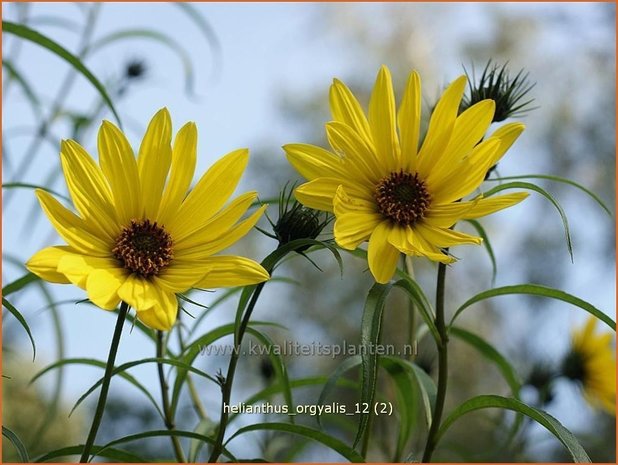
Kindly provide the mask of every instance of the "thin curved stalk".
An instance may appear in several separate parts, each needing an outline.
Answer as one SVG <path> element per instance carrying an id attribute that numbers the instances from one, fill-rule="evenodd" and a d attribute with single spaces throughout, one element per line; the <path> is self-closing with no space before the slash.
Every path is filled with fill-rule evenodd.
<path id="1" fill-rule="evenodd" d="M 80 463 L 88 463 L 90 456 L 90 452 L 94 443 L 102 418 L 104 412 L 117 353 L 123 327 L 129 307 L 128 303 L 122 302 L 120 308 L 111 344 L 100 394 L 92 424 L 80 459 Z"/>
<path id="2" fill-rule="evenodd" d="M 158 377 L 161 390 L 163 412 L 165 419 L 165 426 L 170 431 L 175 431 L 175 426 L 174 419 L 170 407 L 168 392 L 169 392 L 169 388 L 165 378 L 163 363 L 157 362 Z M 178 436 L 174 435 L 170 437 L 177 461 L 182 463 L 187 462 Z M 165 348 L 163 331 L 157 331 L 156 355 L 157 359 L 162 359 L 165 355 Z"/>
<path id="3" fill-rule="evenodd" d="M 438 380 L 436 400 L 430 429 L 428 435 L 422 462 L 430 462 L 437 443 L 437 437 L 443 412 L 446 395 L 448 376 L 448 353 L 447 349 L 448 341 L 448 337 L 444 313 L 444 304 L 446 265 L 440 262 L 438 269 L 436 292 L 436 318 L 435 322 L 440 338 L 440 343 L 438 346 Z"/>

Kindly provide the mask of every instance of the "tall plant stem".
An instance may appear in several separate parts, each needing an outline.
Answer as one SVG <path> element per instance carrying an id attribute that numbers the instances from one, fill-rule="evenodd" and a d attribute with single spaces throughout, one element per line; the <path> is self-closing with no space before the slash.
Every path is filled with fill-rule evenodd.
<path id="1" fill-rule="evenodd" d="M 408 319 L 409 317 L 408 328 L 407 341 L 411 349 L 407 355 L 410 360 L 414 358 L 415 354 L 416 334 L 416 307 L 413 300 L 409 298 Z M 402 254 L 404 272 L 413 280 L 415 279 L 414 270 L 412 262 L 412 257 Z"/>
<path id="2" fill-rule="evenodd" d="M 187 373 L 187 384 L 192 402 L 194 409 L 201 421 L 207 418 L 206 411 L 200 399 L 198 394 L 194 383 L 190 373 Z M 183 326 L 179 324 L 178 331 L 178 340 L 180 348 L 181 354 L 185 348 L 184 339 L 182 333 Z M 181 317 L 181 311 L 178 315 L 178 320 L 180 323 Z"/>
<path id="3" fill-rule="evenodd" d="M 80 459 L 80 463 L 85 463 L 89 461 L 90 452 L 94 443 L 102 418 L 104 412 L 113 370 L 123 327 L 129 307 L 127 303 L 122 302 L 120 308 L 111 344 L 100 394 L 93 421 Z"/>
<path id="4" fill-rule="evenodd" d="M 237 364 L 239 359 L 241 343 L 252 313 L 259 297 L 264 287 L 265 281 L 256 286 L 239 327 L 237 334 L 234 339 L 234 349 L 232 353 L 228 367 L 227 374 L 221 385 L 222 391 L 222 398 L 219 427 L 218 432 L 209 461 L 211 463 L 215 463 L 223 451 L 223 443 L 229 418 L 229 412 L 226 407 L 230 402 L 233 381 Z"/>
<path id="5" fill-rule="evenodd" d="M 165 418 L 165 426 L 170 431 L 174 431 L 175 429 L 174 419 L 170 407 L 168 393 L 169 389 L 165 377 L 163 363 L 157 362 L 158 375 L 161 391 L 163 409 L 163 413 Z M 177 461 L 182 463 L 186 461 L 182 447 L 178 436 L 170 436 Z M 164 336 L 163 331 L 157 331 L 156 355 L 158 359 L 164 358 L 165 354 Z"/>
<path id="6" fill-rule="evenodd" d="M 436 400 L 430 429 L 428 435 L 422 462 L 430 462 L 437 443 L 437 434 L 439 430 L 444 407 L 447 387 L 448 375 L 448 353 L 447 349 L 448 341 L 448 337 L 444 313 L 444 304 L 446 265 L 440 262 L 438 269 L 436 292 L 436 317 L 435 322 L 440 337 L 440 341 L 438 345 L 438 359 L 439 363 L 438 372 L 438 382 Z"/>

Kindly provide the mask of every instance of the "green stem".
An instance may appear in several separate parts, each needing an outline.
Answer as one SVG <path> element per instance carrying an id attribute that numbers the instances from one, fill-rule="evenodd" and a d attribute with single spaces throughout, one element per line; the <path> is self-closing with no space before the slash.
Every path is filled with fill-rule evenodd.
<path id="1" fill-rule="evenodd" d="M 90 456 L 90 452 L 94 443 L 102 418 L 104 412 L 113 370 L 123 327 L 129 307 L 127 303 L 122 302 L 120 308 L 111 344 L 98 402 L 92 424 L 80 459 L 80 463 L 88 463 Z"/>
<path id="2" fill-rule="evenodd" d="M 173 415 L 170 408 L 168 393 L 169 389 L 165 377 L 163 365 L 161 362 L 157 362 L 158 375 L 161 391 L 163 410 L 166 428 L 170 431 L 174 431 L 175 427 Z M 182 463 L 186 461 L 182 447 L 178 436 L 170 436 L 171 441 L 173 446 L 177 461 Z M 162 331 L 157 331 L 156 355 L 158 359 L 164 358 L 165 354 L 164 336 Z"/>
<path id="3" fill-rule="evenodd" d="M 192 402 L 194 409 L 201 421 L 207 418 L 206 411 L 200 399 L 198 394 L 194 383 L 190 373 L 187 373 L 187 384 Z M 182 335 L 182 327 L 179 323 L 178 328 L 178 340 L 180 348 L 180 353 L 184 353 L 183 352 L 185 348 L 184 339 Z M 181 312 L 179 312 L 178 320 L 180 323 L 181 317 Z"/>
<path id="4" fill-rule="evenodd" d="M 415 351 L 414 349 L 416 341 L 416 307 L 413 300 L 409 298 L 409 302 L 408 315 L 409 319 L 407 340 L 411 350 L 407 355 L 409 360 L 413 360 Z M 414 281 L 414 270 L 411 262 L 412 258 L 402 253 L 403 263 L 403 267 L 406 274 Z"/>
<path id="5" fill-rule="evenodd" d="M 235 337 L 234 344 L 234 349 L 232 353 L 228 367 L 227 374 L 221 385 L 222 393 L 222 399 L 218 432 L 209 461 L 211 463 L 216 462 L 223 450 L 223 443 L 227 425 L 229 418 L 229 412 L 227 408 L 230 402 L 233 381 L 237 364 L 239 359 L 241 343 L 252 313 L 266 282 L 262 282 L 256 286 L 238 330 L 238 337 Z"/>
<path id="6" fill-rule="evenodd" d="M 437 434 L 439 430 L 444 407 L 447 387 L 448 375 L 448 354 L 447 349 L 448 341 L 448 337 L 444 313 L 444 302 L 445 286 L 446 264 L 440 263 L 438 269 L 436 297 L 436 318 L 435 322 L 440 338 L 440 342 L 438 346 L 438 359 L 439 363 L 438 372 L 438 382 L 436 400 L 431 426 L 428 435 L 422 462 L 430 462 L 437 443 Z"/>

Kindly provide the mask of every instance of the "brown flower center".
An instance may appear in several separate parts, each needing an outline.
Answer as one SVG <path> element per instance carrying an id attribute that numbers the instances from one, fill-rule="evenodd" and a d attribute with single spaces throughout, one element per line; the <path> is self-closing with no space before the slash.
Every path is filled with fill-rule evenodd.
<path id="1" fill-rule="evenodd" d="M 409 226 L 414 224 L 422 218 L 430 203 L 431 199 L 424 182 L 418 178 L 418 174 L 413 174 L 402 171 L 394 172 L 380 180 L 375 189 L 375 199 L 380 213 L 398 224 L 402 226 Z"/>
<path id="2" fill-rule="evenodd" d="M 163 227 L 146 220 L 141 221 L 131 220 L 131 224 L 123 230 L 116 240 L 115 246 L 111 251 L 117 259 L 122 262 L 123 267 L 144 277 L 157 276 L 173 259 L 171 235 Z"/>

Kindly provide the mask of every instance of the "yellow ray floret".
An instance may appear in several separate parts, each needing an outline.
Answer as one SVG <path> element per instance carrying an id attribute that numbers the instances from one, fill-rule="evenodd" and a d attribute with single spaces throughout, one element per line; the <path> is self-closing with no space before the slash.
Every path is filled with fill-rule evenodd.
<path id="1" fill-rule="evenodd" d="M 289 161 L 308 182 L 297 187 L 296 198 L 306 206 L 335 213 L 334 235 L 337 242 L 343 248 L 354 249 L 367 240 L 369 267 L 377 282 L 384 283 L 392 278 L 401 253 L 425 257 L 435 261 L 450 263 L 455 259 L 444 252 L 444 248 L 462 244 L 479 244 L 481 239 L 449 229 L 459 220 L 478 218 L 517 204 L 526 197 L 527 193 L 517 193 L 484 199 L 480 196 L 468 201 L 460 201 L 479 188 L 490 168 L 496 164 L 524 130 L 523 123 L 505 124 L 487 137 L 486 134 L 494 116 L 495 104 L 493 100 L 482 100 L 459 115 L 459 109 L 466 83 L 465 75 L 457 79 L 444 91 L 432 114 L 426 135 L 419 149 L 421 114 L 421 83 L 416 71 L 410 74 L 400 106 L 397 112 L 390 73 L 386 67 L 381 67 L 371 95 L 367 116 L 349 89 L 337 79 L 330 88 L 330 104 L 333 121 L 326 124 L 326 133 L 332 152 L 309 144 L 292 144 L 283 146 Z"/>
<path id="2" fill-rule="evenodd" d="M 581 383 L 585 397 L 591 405 L 601 409 L 612 415 L 616 413 L 616 365 L 615 352 L 612 343 L 612 334 L 608 331 L 595 334 L 598 319 L 591 316 L 584 327 L 573 332 L 571 353 L 567 359 L 566 368 L 570 376 Z"/>
<path id="3" fill-rule="evenodd" d="M 154 329 L 169 330 L 175 322 L 178 308 L 177 295 L 194 287 L 211 288 L 248 285 L 268 280 L 269 274 L 257 263 L 244 257 L 215 255 L 241 238 L 256 224 L 266 207 L 261 207 L 246 219 L 240 221 L 257 196 L 255 192 L 246 193 L 226 206 L 248 162 L 248 150 L 233 151 L 216 162 L 190 190 L 196 164 L 197 132 L 195 123 L 188 123 L 179 130 L 172 145 L 172 127 L 168 110 L 162 109 L 151 120 L 136 157 L 124 134 L 110 122 L 104 121 L 98 133 L 99 164 L 75 141 L 62 141 L 61 160 L 67 185 L 77 213 L 65 208 L 47 192 L 40 190 L 36 193 L 44 212 L 67 245 L 50 247 L 37 252 L 27 263 L 28 269 L 43 279 L 54 283 L 73 283 L 86 291 L 90 300 L 100 307 L 109 310 L 116 308 L 121 300 L 135 309 L 140 320 Z"/>

